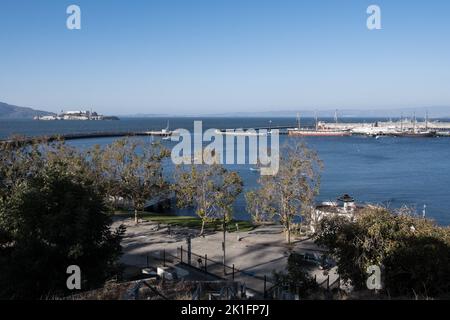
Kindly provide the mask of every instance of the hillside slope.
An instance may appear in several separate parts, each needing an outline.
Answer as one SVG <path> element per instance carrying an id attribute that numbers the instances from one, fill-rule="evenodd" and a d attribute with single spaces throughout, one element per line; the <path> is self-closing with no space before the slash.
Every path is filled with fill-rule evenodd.
<path id="1" fill-rule="evenodd" d="M 27 107 L 23 107 L 12 105 L 6 103 L 0 102 L 0 119 L 30 119 L 36 116 L 52 115 L 53 113 L 45 111 L 37 110 Z"/>

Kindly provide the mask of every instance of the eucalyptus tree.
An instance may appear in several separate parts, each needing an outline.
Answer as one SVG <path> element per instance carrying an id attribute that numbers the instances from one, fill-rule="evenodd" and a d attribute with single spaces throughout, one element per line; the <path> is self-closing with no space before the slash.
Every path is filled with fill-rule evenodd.
<path id="1" fill-rule="evenodd" d="M 205 224 L 219 219 L 226 223 L 231 221 L 233 213 L 233 205 L 238 195 L 242 192 L 243 182 L 237 172 L 229 171 L 221 165 L 217 163 L 207 164 L 198 164 L 182 165 L 178 166 L 175 172 L 175 182 L 173 186 L 177 200 L 177 205 L 182 208 L 190 207 L 194 207 L 197 215 L 201 218 L 202 222 L 200 236 L 204 233 Z"/>
<path id="2" fill-rule="evenodd" d="M 159 143 L 153 143 L 147 144 L 140 140 L 132 139 L 120 139 L 106 147 L 103 153 L 103 166 L 110 196 L 119 197 L 129 200 L 134 210 L 135 217 L 135 223 L 139 222 L 138 212 L 143 211 L 148 200 L 157 200 L 162 197 L 167 196 L 169 191 L 169 186 L 163 175 L 163 167 L 162 163 L 163 159 L 169 156 L 169 151 Z"/>
<path id="3" fill-rule="evenodd" d="M 322 164 L 316 153 L 312 150 L 308 149 L 303 143 L 299 142 L 294 144 L 285 145 L 280 155 L 280 165 L 277 174 L 261 176 L 258 181 L 260 185 L 258 189 L 250 191 L 246 194 L 247 208 L 256 222 L 269 221 L 278 221 L 283 225 L 287 242 L 290 243 L 291 239 L 291 228 L 296 218 L 303 217 L 305 221 L 310 222 L 315 197 L 319 191 L 320 179 L 320 172 L 322 168 Z"/>
<path id="4" fill-rule="evenodd" d="M 222 244 L 224 273 L 226 273 L 226 226 L 232 220 L 233 214 L 233 205 L 238 195 L 242 192 L 243 184 L 242 180 L 237 172 L 229 171 L 217 162 L 219 161 L 214 161 L 209 164 L 205 163 L 199 164 L 192 164 L 185 166 L 178 166 L 175 172 L 175 183 L 173 186 L 177 200 L 177 205 L 182 208 L 187 207 L 194 207 L 197 215 L 201 218 L 202 223 L 200 232 L 200 236 L 204 234 L 205 224 L 214 221 L 221 220 L 223 228 L 223 240 Z"/>

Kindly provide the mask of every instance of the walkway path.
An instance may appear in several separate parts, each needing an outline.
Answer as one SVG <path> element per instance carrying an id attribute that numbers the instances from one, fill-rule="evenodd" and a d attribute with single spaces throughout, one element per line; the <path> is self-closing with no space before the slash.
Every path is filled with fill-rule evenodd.
<path id="1" fill-rule="evenodd" d="M 226 248 L 226 265 L 233 266 L 245 273 L 236 273 L 236 280 L 245 282 L 248 287 L 263 292 L 264 281 L 260 280 L 266 276 L 270 279 L 274 271 L 284 271 L 287 263 L 287 259 L 291 251 L 300 252 L 321 252 L 322 250 L 309 239 L 297 240 L 290 246 L 285 243 L 282 227 L 277 225 L 259 227 L 249 232 L 239 232 L 239 241 L 237 233 L 227 233 Z M 159 255 L 163 249 L 173 255 L 177 255 L 177 248 L 182 247 L 187 250 L 186 237 L 191 234 L 192 240 L 192 252 L 204 256 L 206 253 L 208 258 L 221 263 L 223 258 L 222 247 L 223 232 L 210 233 L 202 237 L 198 237 L 199 230 L 171 226 L 169 235 L 167 226 L 163 225 L 157 231 L 157 224 L 153 222 L 142 222 L 135 226 L 133 218 L 118 218 L 114 223 L 113 227 L 117 227 L 121 222 L 128 228 L 122 244 L 124 251 L 122 262 L 128 265 L 145 267 L 147 262 L 147 255 Z M 217 266 L 209 265 L 207 270 L 223 276 L 223 268 L 221 264 Z M 317 269 L 312 273 L 316 275 L 318 282 L 322 282 L 326 277 L 321 270 Z M 330 273 L 330 283 L 338 277 L 334 273 Z M 197 263 L 196 259 L 192 258 L 192 263 Z M 231 271 L 226 277 L 231 277 Z M 257 276 L 259 279 L 248 276 Z M 268 283 L 268 287 L 272 284 Z"/>

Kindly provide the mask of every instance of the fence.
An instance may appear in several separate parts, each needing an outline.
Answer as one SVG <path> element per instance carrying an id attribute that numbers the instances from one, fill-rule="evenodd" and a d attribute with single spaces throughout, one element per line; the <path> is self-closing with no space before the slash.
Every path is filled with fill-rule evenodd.
<path id="1" fill-rule="evenodd" d="M 180 248 L 177 248 L 177 256 L 181 262 L 214 275 L 223 279 L 242 282 L 244 289 L 249 289 L 257 294 L 263 295 L 271 283 L 267 276 L 259 276 L 250 271 L 243 270 L 236 268 L 234 264 L 230 266 L 225 264 L 221 261 L 213 260 L 206 255 L 200 255 L 193 252 L 190 252 L 181 246 Z"/>
<path id="2" fill-rule="evenodd" d="M 181 246 L 177 250 L 175 255 L 165 250 L 161 250 L 159 257 L 155 257 L 162 262 L 164 266 L 167 264 L 175 264 L 180 263 L 188 265 L 193 268 L 223 280 L 230 280 L 240 282 L 242 286 L 241 291 L 251 292 L 261 297 L 275 299 L 286 298 L 287 291 L 293 291 L 286 289 L 287 287 L 283 285 L 273 283 L 272 279 L 266 276 L 259 276 L 249 271 L 243 270 L 236 268 L 234 264 L 230 266 L 222 263 L 224 261 L 218 261 L 210 258 L 206 255 L 200 255 L 191 251 L 190 252 Z M 326 279 L 317 285 L 329 292 L 335 289 L 340 289 L 340 277 L 331 283 L 329 274 Z M 149 255 L 147 255 L 147 266 L 149 266 Z M 296 291 L 301 289 L 296 287 Z M 288 298 L 291 298 L 288 294 Z"/>
<path id="3" fill-rule="evenodd" d="M 290 300 L 297 299 L 301 296 L 301 290 L 305 290 L 301 286 L 297 285 L 293 285 L 292 283 L 277 283 L 265 291 L 265 298 L 272 299 Z M 323 288 L 325 292 L 330 293 L 335 289 L 340 289 L 341 280 L 339 276 L 336 280 L 330 283 L 330 278 L 328 275 L 327 278 L 318 284 L 319 288 Z M 314 276 L 314 280 L 317 282 L 316 276 Z"/>
<path id="4" fill-rule="evenodd" d="M 339 275 L 336 280 L 331 283 L 330 282 L 330 276 L 328 275 L 326 279 L 320 283 L 318 285 L 328 291 L 330 291 L 334 289 L 340 289 L 340 284 L 341 280 Z"/>
<path id="5" fill-rule="evenodd" d="M 261 297 L 265 296 L 265 293 L 268 287 L 272 286 L 271 280 L 266 276 L 259 276 L 249 271 L 237 269 L 234 264 L 230 266 L 222 263 L 224 261 L 218 261 L 210 258 L 206 255 L 208 254 L 202 255 L 192 252 L 188 252 L 184 247 L 179 247 L 175 254 L 169 252 L 165 250 L 161 250 L 158 255 L 150 254 L 146 254 L 146 266 L 148 267 L 153 263 L 157 261 L 165 266 L 168 264 L 175 264 L 180 263 L 188 265 L 193 268 L 206 274 L 213 276 L 222 280 L 230 280 L 242 283 L 241 284 L 241 290 L 249 295 L 252 294 Z"/>

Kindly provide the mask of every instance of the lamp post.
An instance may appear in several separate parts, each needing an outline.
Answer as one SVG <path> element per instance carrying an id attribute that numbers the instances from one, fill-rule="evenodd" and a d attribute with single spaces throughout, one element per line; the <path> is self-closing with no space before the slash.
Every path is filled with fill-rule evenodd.
<path id="1" fill-rule="evenodd" d="M 223 240 L 222 244 L 223 254 L 223 270 L 225 276 L 226 274 L 226 238 L 226 214 L 224 211 L 223 218 Z"/>

